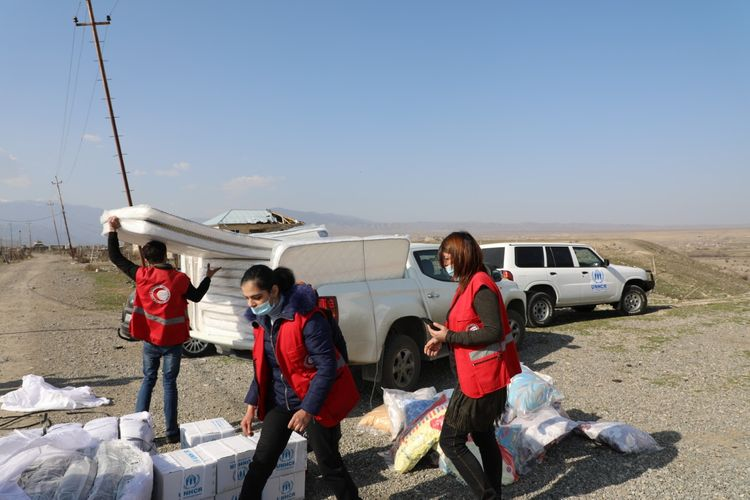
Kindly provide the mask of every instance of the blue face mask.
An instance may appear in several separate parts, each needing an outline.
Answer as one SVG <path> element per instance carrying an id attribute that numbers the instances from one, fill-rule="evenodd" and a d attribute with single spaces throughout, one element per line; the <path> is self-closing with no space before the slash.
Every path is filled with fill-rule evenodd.
<path id="1" fill-rule="evenodd" d="M 454 275 L 454 269 L 453 265 L 447 265 L 449 266 L 445 266 L 445 272 L 452 278 Z"/>
<path id="2" fill-rule="evenodd" d="M 256 307 L 251 306 L 251 310 L 256 316 L 260 316 L 267 315 L 273 308 L 269 300 L 264 303 Z"/>

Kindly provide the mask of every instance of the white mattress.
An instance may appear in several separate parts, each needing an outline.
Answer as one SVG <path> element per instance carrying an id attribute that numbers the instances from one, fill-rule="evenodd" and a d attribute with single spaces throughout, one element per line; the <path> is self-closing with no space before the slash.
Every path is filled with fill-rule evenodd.
<path id="1" fill-rule="evenodd" d="M 208 226 L 164 212 L 146 205 L 135 206 L 104 211 L 100 219 L 103 226 L 103 235 L 109 231 L 107 221 L 110 216 L 117 216 L 122 224 L 118 234 L 120 240 L 132 244 L 142 245 L 151 240 L 158 240 L 164 242 L 170 252 L 203 257 L 238 257 L 262 260 L 270 260 L 271 251 L 280 240 L 293 239 L 311 239 L 315 240 L 328 236 L 325 226 L 304 226 L 282 231 L 257 234 L 238 234 Z"/>

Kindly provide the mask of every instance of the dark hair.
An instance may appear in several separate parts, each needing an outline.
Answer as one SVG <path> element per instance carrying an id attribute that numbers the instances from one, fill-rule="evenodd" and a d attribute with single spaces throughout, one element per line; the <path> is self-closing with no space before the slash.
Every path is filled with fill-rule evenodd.
<path id="1" fill-rule="evenodd" d="M 142 247 L 142 253 L 144 258 L 151 264 L 157 264 L 166 262 L 167 254 L 167 248 L 164 243 L 156 240 L 151 240 Z"/>
<path id="2" fill-rule="evenodd" d="M 483 253 L 478 243 L 468 232 L 462 231 L 458 231 L 450 234 L 442 241 L 438 250 L 438 259 L 442 267 L 445 267 L 443 261 L 443 253 L 448 253 L 451 257 L 454 270 L 454 275 L 458 278 L 460 291 L 465 289 L 474 274 L 478 272 L 486 272 L 483 262 Z"/>
<path id="3" fill-rule="evenodd" d="M 277 285 L 280 293 L 284 293 L 290 289 L 295 283 L 295 278 L 293 273 L 290 269 L 283 267 L 279 267 L 273 270 L 267 266 L 262 264 L 257 264 L 246 270 L 241 279 L 240 286 L 244 285 L 248 281 L 254 281 L 257 287 L 262 290 L 270 292 L 274 284 Z"/>

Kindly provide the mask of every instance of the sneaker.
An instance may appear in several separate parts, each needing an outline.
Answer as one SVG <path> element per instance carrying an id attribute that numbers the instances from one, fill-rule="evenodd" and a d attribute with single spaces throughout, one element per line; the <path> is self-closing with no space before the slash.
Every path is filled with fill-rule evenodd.
<path id="1" fill-rule="evenodd" d="M 176 435 L 167 436 L 166 441 L 171 444 L 178 443 L 181 441 L 180 436 L 179 434 L 174 434 Z"/>

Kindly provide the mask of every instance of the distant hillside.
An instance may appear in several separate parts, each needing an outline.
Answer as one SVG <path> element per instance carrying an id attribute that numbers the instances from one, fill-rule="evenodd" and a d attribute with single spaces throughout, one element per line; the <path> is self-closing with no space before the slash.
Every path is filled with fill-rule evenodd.
<path id="1" fill-rule="evenodd" d="M 40 240 L 47 244 L 58 244 L 53 223 L 51 210 L 46 202 L 28 201 L 20 202 L 0 202 L 0 237 L 3 245 L 8 245 L 11 238 L 11 225 L 13 229 L 12 240 L 17 245 L 20 229 L 22 242 L 28 246 L 30 228 L 32 241 Z M 101 234 L 101 226 L 98 220 L 104 210 L 99 208 L 82 205 L 66 205 L 65 209 L 72 242 L 74 246 L 94 244 L 105 244 L 106 240 Z M 67 244 L 67 238 L 59 203 L 55 203 L 54 208 L 57 230 L 61 244 Z M 26 222 L 18 221 L 30 221 L 30 226 Z"/>
<path id="2" fill-rule="evenodd" d="M 629 233 L 659 229 L 651 226 L 641 225 L 567 223 L 500 223 L 419 221 L 395 223 L 379 222 L 346 215 L 289 209 L 281 207 L 270 208 L 285 215 L 299 219 L 308 224 L 325 224 L 332 235 L 409 234 L 415 241 L 438 241 L 452 231 L 467 230 L 482 241 L 519 240 L 533 238 L 537 235 L 557 235 L 556 239 L 569 239 L 566 235 L 597 234 L 613 232 Z M 6 246 L 10 238 L 10 224 L 13 224 L 13 241 L 17 243 L 20 228 L 22 241 L 28 244 L 28 225 L 24 221 L 31 221 L 31 236 L 33 241 L 40 240 L 48 244 L 57 242 L 49 206 L 45 202 L 29 201 L 0 202 L 0 238 Z M 73 245 L 104 244 L 99 218 L 103 210 L 100 208 L 82 205 L 65 205 Z M 59 204 L 54 206 L 58 232 L 62 244 L 66 242 L 65 230 Z M 196 218 L 177 213 L 177 215 L 202 222 L 216 213 Z M 260 208 L 256 207 L 239 207 L 244 208 Z"/>
<path id="3" fill-rule="evenodd" d="M 736 274 L 726 272 L 713 265 L 701 262 L 684 254 L 651 242 L 634 239 L 603 240 L 587 240 L 604 258 L 608 258 L 612 263 L 636 266 L 655 271 L 656 284 L 655 293 L 675 299 L 696 299 L 734 296 L 750 292 L 750 283 Z"/>
<path id="4" fill-rule="evenodd" d="M 499 237 L 511 238 L 516 235 L 548 233 L 613 231 L 626 232 L 653 228 L 643 225 L 588 224 L 576 223 L 557 223 L 553 224 L 533 223 L 486 223 L 466 221 L 462 222 L 446 222 L 422 221 L 395 223 L 380 222 L 344 215 L 296 210 L 279 207 L 270 209 L 298 219 L 308 224 L 325 224 L 333 235 L 349 234 L 354 235 L 381 234 L 409 234 L 416 239 L 432 239 L 441 238 L 455 230 L 467 230 L 480 239 L 495 239 Z"/>

